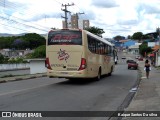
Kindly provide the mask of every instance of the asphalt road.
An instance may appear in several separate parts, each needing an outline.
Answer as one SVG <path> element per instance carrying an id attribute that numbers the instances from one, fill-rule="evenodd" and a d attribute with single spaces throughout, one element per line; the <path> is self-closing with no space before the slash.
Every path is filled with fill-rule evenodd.
<path id="1" fill-rule="evenodd" d="M 0 111 L 114 111 L 121 106 L 129 92 L 134 85 L 137 80 L 137 70 L 128 70 L 127 65 L 124 60 L 117 64 L 116 68 L 112 76 L 108 76 L 103 78 L 99 81 L 85 80 L 80 80 L 72 82 L 66 79 L 47 78 L 47 77 L 31 79 L 29 80 L 18 81 L 5 83 L 0 84 Z M 78 120 L 83 120 L 80 118 L 69 118 L 65 117 L 61 118 L 57 118 L 47 118 L 47 120 Z M 109 118 L 94 118 L 90 117 L 82 119 L 88 120 L 96 120 L 103 119 L 105 120 Z"/>

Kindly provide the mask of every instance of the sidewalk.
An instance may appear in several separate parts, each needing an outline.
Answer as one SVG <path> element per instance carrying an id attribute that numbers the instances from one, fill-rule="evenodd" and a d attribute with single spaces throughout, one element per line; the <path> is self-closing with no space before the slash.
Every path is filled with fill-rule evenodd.
<path id="1" fill-rule="evenodd" d="M 156 111 L 160 111 L 160 68 L 159 70 L 156 68 L 152 66 L 152 70 L 150 71 L 150 75 L 148 80 L 145 76 L 144 65 L 144 61 L 140 61 L 139 64 L 139 68 L 142 74 L 141 79 L 138 90 L 130 104 L 125 110 L 126 111 Z M 160 120 L 160 117 L 123 117 L 122 120 Z"/>
<path id="2" fill-rule="evenodd" d="M 17 76 L 9 77 L 0 78 L 0 83 L 2 83 L 14 81 L 23 80 L 36 78 L 40 77 L 44 77 L 47 76 L 46 73 L 40 73 L 36 74 L 32 74 L 26 75 L 21 75 Z"/>

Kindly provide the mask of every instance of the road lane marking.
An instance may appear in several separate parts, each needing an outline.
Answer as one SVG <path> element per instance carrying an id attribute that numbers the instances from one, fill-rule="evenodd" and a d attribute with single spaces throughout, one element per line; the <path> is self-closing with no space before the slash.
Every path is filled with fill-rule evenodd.
<path id="1" fill-rule="evenodd" d="M 141 79 L 145 79 L 147 77 L 141 77 Z"/>

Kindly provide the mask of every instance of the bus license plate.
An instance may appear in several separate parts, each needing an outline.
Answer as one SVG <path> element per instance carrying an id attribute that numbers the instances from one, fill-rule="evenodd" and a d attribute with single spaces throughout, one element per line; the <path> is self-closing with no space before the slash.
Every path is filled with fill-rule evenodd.
<path id="1" fill-rule="evenodd" d="M 68 72 L 60 72 L 63 74 L 68 74 Z"/>

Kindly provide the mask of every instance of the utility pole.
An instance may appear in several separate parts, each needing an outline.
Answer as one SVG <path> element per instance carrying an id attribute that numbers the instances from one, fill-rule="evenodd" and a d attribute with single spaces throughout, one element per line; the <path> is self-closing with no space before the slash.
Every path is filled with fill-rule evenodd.
<path id="1" fill-rule="evenodd" d="M 66 4 L 62 4 L 62 7 L 66 7 L 64 9 L 60 9 L 65 12 L 65 18 L 64 16 L 60 16 L 65 19 L 66 28 L 68 28 L 68 23 L 67 18 L 68 20 L 67 13 L 69 12 L 71 12 L 67 10 L 68 5 L 69 6 L 73 6 L 74 4 L 75 3 L 69 4 L 70 3 Z"/>

